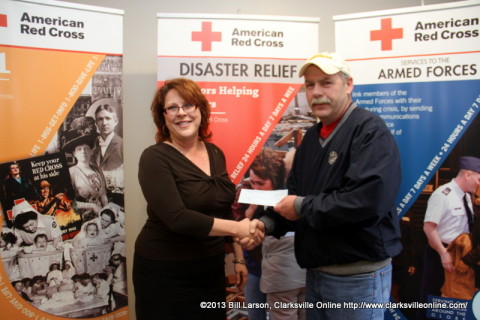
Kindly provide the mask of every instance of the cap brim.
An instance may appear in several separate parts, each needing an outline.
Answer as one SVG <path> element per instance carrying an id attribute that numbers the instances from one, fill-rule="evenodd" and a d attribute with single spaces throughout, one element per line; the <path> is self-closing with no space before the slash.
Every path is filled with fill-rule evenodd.
<path id="1" fill-rule="evenodd" d="M 335 74 L 341 71 L 340 69 L 334 66 L 330 63 L 312 62 L 306 62 L 302 67 L 299 72 L 299 77 L 302 77 L 306 71 L 309 66 L 314 65 L 320 69 L 325 73 L 330 75 Z"/>

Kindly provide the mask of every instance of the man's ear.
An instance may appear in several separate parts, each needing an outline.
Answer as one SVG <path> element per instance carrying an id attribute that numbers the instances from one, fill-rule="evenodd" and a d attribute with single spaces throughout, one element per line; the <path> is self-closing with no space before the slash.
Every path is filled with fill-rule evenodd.
<path id="1" fill-rule="evenodd" d="M 348 77 L 346 80 L 347 90 L 347 94 L 351 94 L 353 91 L 354 86 L 353 82 L 353 78 L 352 77 Z"/>

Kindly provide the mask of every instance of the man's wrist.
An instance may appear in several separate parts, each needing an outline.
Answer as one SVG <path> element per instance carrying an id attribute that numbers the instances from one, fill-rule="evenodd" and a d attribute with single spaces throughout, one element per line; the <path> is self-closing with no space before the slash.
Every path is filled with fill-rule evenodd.
<path id="1" fill-rule="evenodd" d="M 298 216 L 301 217 L 301 210 L 303 201 L 305 198 L 306 197 L 298 196 L 297 196 L 294 201 L 294 209 Z"/>
<path id="2" fill-rule="evenodd" d="M 275 227 L 275 223 L 273 219 L 267 216 L 263 216 L 259 218 L 259 220 L 262 224 L 263 222 L 265 233 L 266 235 L 270 234 L 274 231 Z"/>

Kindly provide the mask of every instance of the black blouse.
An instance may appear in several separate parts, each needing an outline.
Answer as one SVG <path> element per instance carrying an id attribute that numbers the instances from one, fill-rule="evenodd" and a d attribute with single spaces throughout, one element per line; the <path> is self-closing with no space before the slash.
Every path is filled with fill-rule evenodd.
<path id="1" fill-rule="evenodd" d="M 182 261 L 197 260 L 223 253 L 225 249 L 225 237 L 209 237 L 214 218 L 233 219 L 231 208 L 235 195 L 235 187 L 229 178 L 226 168 L 224 153 L 212 143 L 204 142 L 209 156 L 211 176 L 209 176 L 171 145 L 161 143 L 151 146 L 145 150 L 141 156 L 139 166 L 139 181 L 145 198 L 147 202 L 147 212 L 148 218 L 136 241 L 135 252 L 145 258 L 166 261 Z"/>

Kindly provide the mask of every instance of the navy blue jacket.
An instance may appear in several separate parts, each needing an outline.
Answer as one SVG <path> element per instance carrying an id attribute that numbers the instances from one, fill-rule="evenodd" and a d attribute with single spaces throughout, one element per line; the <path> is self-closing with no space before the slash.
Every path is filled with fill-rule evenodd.
<path id="1" fill-rule="evenodd" d="M 304 197 L 301 207 L 300 218 L 294 225 L 295 235 L 295 254 L 300 267 L 313 268 L 326 265 L 350 263 L 363 260 L 372 261 L 381 261 L 396 255 L 401 251 L 400 234 L 398 220 L 395 210 L 395 202 L 401 181 L 401 170 L 400 157 L 396 142 L 381 118 L 366 110 L 352 104 L 337 127 L 326 140 L 321 140 L 319 134 L 321 123 L 309 128 L 297 150 L 287 184 L 290 194 Z M 274 235 L 278 236 L 290 229 L 292 225 L 275 214 L 270 216 L 276 220 Z"/>

